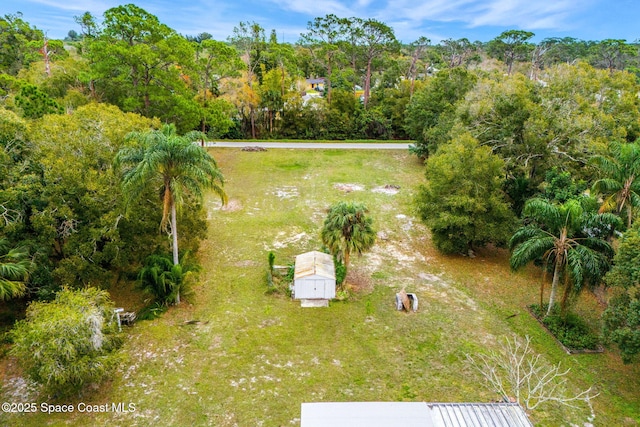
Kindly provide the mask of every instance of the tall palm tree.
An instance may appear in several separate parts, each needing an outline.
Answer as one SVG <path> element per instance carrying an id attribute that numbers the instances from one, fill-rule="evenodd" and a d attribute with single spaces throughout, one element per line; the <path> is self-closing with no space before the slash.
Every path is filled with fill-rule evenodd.
<path id="1" fill-rule="evenodd" d="M 321 232 L 322 241 L 334 256 L 344 263 L 346 269 L 348 266 L 351 253 L 355 253 L 359 255 L 371 248 L 375 242 L 376 234 L 372 227 L 372 218 L 367 216 L 368 210 L 364 204 L 348 202 L 340 202 L 330 207 Z"/>
<path id="2" fill-rule="evenodd" d="M 544 199 L 534 198 L 527 202 L 523 210 L 525 221 L 531 222 L 515 232 L 509 243 L 512 252 L 510 263 L 512 269 L 516 270 L 533 261 L 541 260 L 545 271 L 549 268 L 553 270 L 552 285 L 546 317 L 550 314 L 555 302 L 560 279 L 564 278 L 565 288 L 562 300 L 562 310 L 565 311 L 567 300 L 571 290 L 579 291 L 585 283 L 597 283 L 607 271 L 614 252 L 605 237 L 617 227 L 623 226 L 620 218 L 610 213 L 595 213 L 595 207 L 588 206 L 588 199 L 572 199 L 560 205 L 554 204 Z M 543 276 L 540 295 L 540 307 L 543 307 L 544 280 Z"/>
<path id="3" fill-rule="evenodd" d="M 610 145 L 611 157 L 601 156 L 595 156 L 592 160 L 604 177 L 597 180 L 593 185 L 594 192 L 603 196 L 603 203 L 600 210 L 602 212 L 616 211 L 620 216 L 625 209 L 627 216 L 627 227 L 631 227 L 633 220 L 633 209 L 640 207 L 640 143 L 619 143 L 615 142 Z"/>
<path id="4" fill-rule="evenodd" d="M 152 130 L 144 132 L 134 132 L 128 135 L 127 139 L 138 143 L 135 147 L 122 149 L 116 157 L 116 164 L 123 167 L 123 189 L 126 197 L 137 197 L 147 185 L 154 185 L 159 187 L 162 200 L 162 213 L 161 228 L 165 231 L 170 230 L 172 238 L 173 264 L 179 264 L 177 217 L 177 208 L 183 203 L 185 196 L 190 195 L 202 199 L 204 189 L 212 189 L 226 204 L 227 198 L 223 188 L 224 178 L 214 158 L 201 147 L 192 143 L 202 136 L 199 132 L 191 132 L 183 136 L 178 136 L 174 125 L 165 125 L 159 130 Z M 175 301 L 179 304 L 179 292 Z"/>
<path id="5" fill-rule="evenodd" d="M 28 258 L 28 252 L 22 248 L 10 248 L 8 240 L 4 238 L 0 240 L 0 300 L 7 300 L 24 295 L 26 288 L 25 282 L 28 280 L 31 262 Z"/>

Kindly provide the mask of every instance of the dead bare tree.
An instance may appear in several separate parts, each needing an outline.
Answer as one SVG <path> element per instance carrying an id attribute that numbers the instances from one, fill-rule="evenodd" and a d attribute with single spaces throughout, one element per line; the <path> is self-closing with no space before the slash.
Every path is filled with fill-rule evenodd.
<path id="1" fill-rule="evenodd" d="M 591 400 L 598 396 L 593 386 L 576 394 L 571 394 L 567 389 L 567 379 L 570 369 L 562 369 L 560 363 L 552 366 L 532 350 L 530 337 L 526 336 L 524 341 L 515 335 L 511 338 L 507 338 L 499 351 L 493 351 L 483 354 L 472 355 L 466 354 L 466 358 L 470 365 L 484 377 L 487 387 L 499 394 L 504 401 L 516 401 L 522 405 L 528 410 L 534 410 L 543 404 L 553 402 L 580 409 L 582 404 L 586 404 L 593 415 Z"/>

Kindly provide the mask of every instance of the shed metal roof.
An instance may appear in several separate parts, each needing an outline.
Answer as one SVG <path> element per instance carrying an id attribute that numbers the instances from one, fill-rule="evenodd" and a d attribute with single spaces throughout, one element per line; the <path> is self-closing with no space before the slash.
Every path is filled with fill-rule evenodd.
<path id="1" fill-rule="evenodd" d="M 317 251 L 312 251 L 296 256 L 294 275 L 294 280 L 297 279 L 309 276 L 316 275 L 335 280 L 335 270 L 332 256 L 328 254 Z"/>
<path id="2" fill-rule="evenodd" d="M 320 403 L 302 403 L 301 412 L 301 427 L 394 427 L 398 426 L 409 427 L 533 427 L 521 406 L 516 403 L 435 403 L 413 402 L 324 402 Z"/>

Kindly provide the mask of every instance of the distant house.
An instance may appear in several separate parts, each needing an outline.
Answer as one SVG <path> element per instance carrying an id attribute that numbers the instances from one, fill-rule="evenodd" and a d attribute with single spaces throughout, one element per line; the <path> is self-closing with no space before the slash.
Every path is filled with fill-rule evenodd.
<path id="1" fill-rule="evenodd" d="M 312 251 L 297 256 L 295 262 L 293 292 L 294 299 L 301 300 L 302 306 L 328 306 L 328 301 L 336 297 L 336 284 L 335 269 L 332 256 L 328 254 L 316 251 Z"/>
<path id="2" fill-rule="evenodd" d="M 320 91 L 320 92 L 324 91 L 325 85 L 325 79 L 323 78 L 308 78 L 310 79 L 306 79 L 306 90 L 307 92 L 312 91 Z"/>
<path id="3" fill-rule="evenodd" d="M 320 403 L 301 403 L 301 427 L 421 427 L 533 427 L 522 407 L 516 403 L 441 403 L 407 402 L 324 402 Z"/>

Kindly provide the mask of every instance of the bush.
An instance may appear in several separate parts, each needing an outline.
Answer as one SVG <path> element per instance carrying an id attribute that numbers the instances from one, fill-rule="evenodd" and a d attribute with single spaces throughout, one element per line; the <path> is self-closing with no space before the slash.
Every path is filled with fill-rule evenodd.
<path id="1" fill-rule="evenodd" d="M 609 307 L 605 310 L 602 316 L 603 326 L 603 333 L 608 343 L 615 342 L 621 353 L 622 360 L 626 363 L 637 361 L 640 353 L 640 287 L 636 286 L 625 290 L 619 290 L 617 295 L 612 298 L 609 303 Z"/>
<path id="2" fill-rule="evenodd" d="M 32 380 L 43 386 L 45 392 L 56 397 L 64 397 L 80 391 L 83 385 L 90 383 L 97 383 L 108 377 L 118 360 L 115 350 L 119 348 L 122 342 L 114 315 L 114 308 L 107 292 L 93 288 L 88 288 L 81 290 L 62 289 L 52 302 L 34 302 L 29 305 L 25 319 L 17 323 L 13 331 L 14 346 L 10 353 L 17 357 L 25 371 Z"/>
<path id="3" fill-rule="evenodd" d="M 286 274 L 283 275 L 280 271 L 274 268 L 275 262 L 275 255 L 273 252 L 269 252 L 267 257 L 269 265 L 266 274 L 267 294 L 282 294 L 290 297 L 292 293 L 290 286 L 294 278 L 295 264 L 289 264 Z"/>
<path id="4" fill-rule="evenodd" d="M 151 255 L 146 258 L 143 266 L 138 275 L 138 283 L 140 288 L 153 297 L 153 303 L 158 303 L 162 305 L 170 305 L 177 301 L 177 296 L 186 292 L 193 278 L 193 273 L 199 271 L 199 265 L 192 263 L 188 252 L 182 257 L 181 264 L 174 265 L 172 260 L 169 256 L 155 254 Z"/>
<path id="5" fill-rule="evenodd" d="M 600 342 L 599 337 L 594 334 L 586 323 L 577 315 L 572 313 L 568 313 L 563 316 L 555 305 L 552 314 L 546 317 L 542 317 L 548 308 L 544 304 L 541 310 L 539 305 L 532 305 L 530 308 L 532 312 L 563 345 L 572 350 L 594 350 L 598 349 Z"/>

